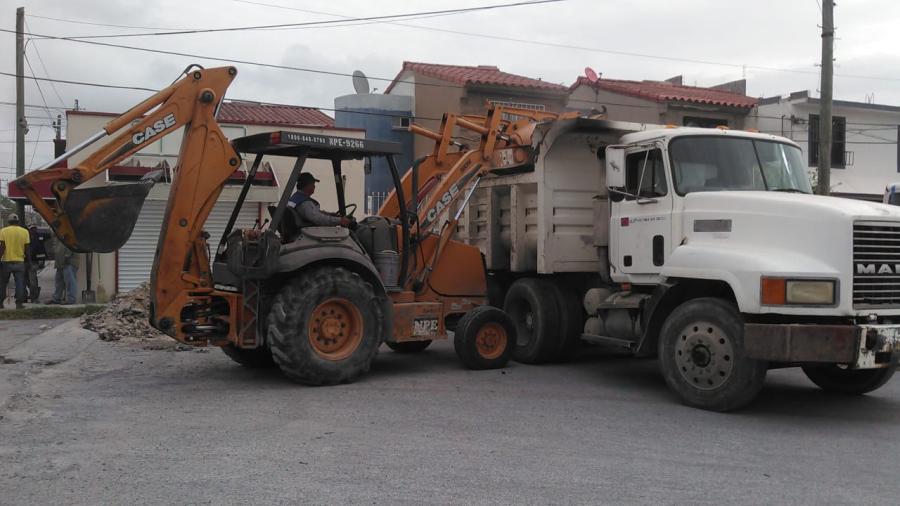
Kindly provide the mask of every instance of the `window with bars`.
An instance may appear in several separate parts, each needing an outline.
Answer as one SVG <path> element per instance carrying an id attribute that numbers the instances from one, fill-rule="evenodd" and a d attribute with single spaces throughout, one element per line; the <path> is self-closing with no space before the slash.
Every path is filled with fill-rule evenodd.
<path id="1" fill-rule="evenodd" d="M 545 111 L 547 107 L 543 104 L 539 104 L 522 102 L 504 101 L 495 101 L 493 100 L 489 102 L 493 105 L 505 107 L 537 111 Z M 503 112 L 502 117 L 503 120 L 512 121 L 516 121 L 520 116 Z"/>
<path id="2" fill-rule="evenodd" d="M 846 152 L 846 117 L 833 116 L 832 123 L 831 168 L 837 168 L 841 169 L 845 168 L 847 164 L 845 150 Z M 808 165 L 811 167 L 818 166 L 819 146 L 819 116 L 814 114 L 809 114 L 808 141 Z"/>

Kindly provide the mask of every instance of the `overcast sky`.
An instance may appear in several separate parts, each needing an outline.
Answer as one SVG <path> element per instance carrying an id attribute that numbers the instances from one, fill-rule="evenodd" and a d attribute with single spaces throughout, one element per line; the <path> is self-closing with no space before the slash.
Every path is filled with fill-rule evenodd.
<path id="1" fill-rule="evenodd" d="M 772 96 L 807 89 L 817 96 L 821 14 L 816 0 L 760 0 L 749 2 L 714 0 L 569 0 L 553 3 L 383 23 L 217 33 L 94 39 L 108 43 L 344 73 L 359 69 L 369 75 L 372 87 L 380 90 L 397 74 L 404 60 L 465 65 L 497 65 L 501 70 L 569 85 L 589 66 L 607 78 L 659 80 L 682 74 L 686 84 L 705 86 L 747 77 L 750 96 Z M 293 23 L 430 11 L 506 3 L 513 0 L 368 1 L 232 0 L 0 0 L 1 29 L 15 29 L 15 7 L 25 6 L 28 32 L 41 35 L 76 36 L 149 32 L 143 28 L 194 29 Z M 838 99 L 862 101 L 874 93 L 875 102 L 900 105 L 900 58 L 898 54 L 900 2 L 885 0 L 848 0 L 834 8 L 837 30 L 834 95 Z M 155 88 L 165 87 L 190 62 L 214 67 L 226 62 L 158 54 L 65 41 L 31 39 L 25 51 L 37 77 Z M 239 75 L 227 94 L 231 98 L 332 108 L 334 97 L 354 92 L 349 77 L 266 68 L 238 62 Z M 72 107 L 76 99 L 87 110 L 120 112 L 149 93 L 42 82 L 43 100 L 32 80 L 26 84 L 26 104 Z M 5 183 L 14 161 L 14 108 L 0 104 L 0 177 Z M 27 140 L 49 140 L 53 136 L 45 110 L 27 109 L 31 128 Z M 15 35 L 0 32 L 0 71 L 14 73 Z M 27 143 L 26 167 L 51 159 L 52 143 Z M 0 102 L 15 101 L 14 78 L 0 76 Z M 529 40 L 534 43 L 491 39 L 433 29 Z"/>

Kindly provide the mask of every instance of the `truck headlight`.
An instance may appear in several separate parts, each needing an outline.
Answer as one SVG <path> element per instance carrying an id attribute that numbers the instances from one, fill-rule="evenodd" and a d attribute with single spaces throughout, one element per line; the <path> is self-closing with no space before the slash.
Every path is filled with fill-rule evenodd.
<path id="1" fill-rule="evenodd" d="M 761 303 L 768 306 L 779 305 L 835 305 L 836 282 L 832 280 L 811 280 L 762 277 L 761 282 Z"/>

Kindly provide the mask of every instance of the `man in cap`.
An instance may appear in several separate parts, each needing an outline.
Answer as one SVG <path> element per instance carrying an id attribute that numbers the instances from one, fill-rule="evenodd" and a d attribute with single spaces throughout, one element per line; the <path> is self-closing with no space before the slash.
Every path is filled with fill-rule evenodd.
<path id="1" fill-rule="evenodd" d="M 332 213 L 323 212 L 320 208 L 320 204 L 316 200 L 311 197 L 315 190 L 315 184 L 320 181 L 309 173 L 301 173 L 296 186 L 297 190 L 291 197 L 287 205 L 297 213 L 299 224 L 301 227 L 310 226 L 338 226 L 347 227 L 352 223 L 349 218 Z"/>
<path id="2" fill-rule="evenodd" d="M 13 275 L 15 286 L 15 301 L 17 310 L 24 307 L 25 295 L 25 262 L 28 258 L 28 246 L 30 242 L 29 232 L 19 225 L 19 217 L 15 214 L 10 214 L 8 218 L 8 225 L 0 230 L 0 249 L 3 253 L 0 257 L 0 293 L 2 297 L 0 301 L 0 308 L 2 308 L 5 297 L 10 274 Z"/>

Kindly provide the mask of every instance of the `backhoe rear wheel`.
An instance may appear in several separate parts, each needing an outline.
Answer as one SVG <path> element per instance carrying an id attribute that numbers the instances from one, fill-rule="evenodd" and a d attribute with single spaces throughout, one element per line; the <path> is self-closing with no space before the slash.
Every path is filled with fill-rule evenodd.
<path id="1" fill-rule="evenodd" d="M 382 302 L 374 292 L 372 286 L 357 274 L 341 267 L 321 267 L 300 274 L 285 285 L 275 298 L 268 319 L 268 333 L 273 359 L 287 377 L 302 384 L 313 385 L 329 385 L 352 382 L 368 371 L 379 346 L 384 340 Z"/>
<path id="2" fill-rule="evenodd" d="M 221 347 L 222 351 L 235 362 L 247 368 L 259 369 L 275 367 L 271 352 L 267 346 L 263 346 L 253 349 L 238 348 L 232 344 L 229 344 Z"/>

